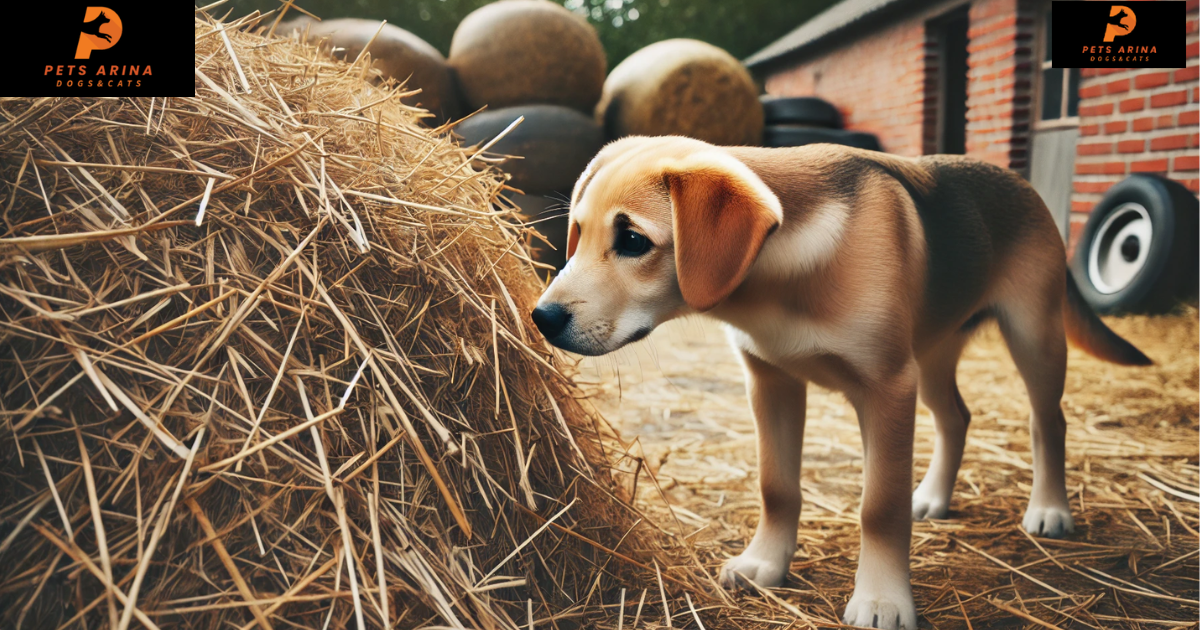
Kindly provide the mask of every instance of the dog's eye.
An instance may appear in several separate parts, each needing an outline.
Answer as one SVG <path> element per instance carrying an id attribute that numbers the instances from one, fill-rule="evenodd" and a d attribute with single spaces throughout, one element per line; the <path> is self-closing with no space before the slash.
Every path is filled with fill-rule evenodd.
<path id="1" fill-rule="evenodd" d="M 623 229 L 618 232 L 614 246 L 614 250 L 619 256 L 632 257 L 641 256 L 651 248 L 652 244 L 647 237 L 639 233 L 629 229 Z"/>

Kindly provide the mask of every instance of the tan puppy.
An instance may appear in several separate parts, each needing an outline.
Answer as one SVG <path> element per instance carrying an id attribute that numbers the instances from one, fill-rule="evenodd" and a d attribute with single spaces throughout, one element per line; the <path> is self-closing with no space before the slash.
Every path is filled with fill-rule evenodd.
<path id="1" fill-rule="evenodd" d="M 1064 418 L 1061 409 L 1068 337 L 1099 357 L 1125 364 L 1150 363 L 1142 353 L 1109 330 L 1084 303 L 1066 271 L 1064 246 L 1048 210 L 1030 185 L 1013 172 L 962 157 L 932 156 L 913 160 L 831 145 L 784 149 L 722 148 L 678 137 L 635 138 L 614 142 L 599 153 L 576 184 L 571 202 L 567 265 L 542 296 L 532 318 L 551 344 L 579 354 L 601 355 L 647 335 L 657 324 L 698 312 L 726 323 L 729 337 L 744 366 L 750 402 L 757 425 L 762 511 L 757 531 L 744 552 L 722 568 L 721 582 L 733 586 L 740 576 L 766 587 L 782 584 L 794 555 L 801 500 L 799 479 L 807 381 L 843 392 L 858 411 L 865 452 L 861 550 L 855 589 L 843 617 L 850 625 L 915 629 L 917 621 L 909 580 L 911 520 L 946 516 L 970 417 L 955 385 L 956 362 L 973 328 L 986 318 L 996 318 L 1031 397 L 1034 483 L 1023 526 L 1031 533 L 1058 538 L 1073 530 L 1064 477 Z M 914 493 L 912 489 L 913 428 L 917 394 L 935 415 L 938 434 L 932 464 Z"/>

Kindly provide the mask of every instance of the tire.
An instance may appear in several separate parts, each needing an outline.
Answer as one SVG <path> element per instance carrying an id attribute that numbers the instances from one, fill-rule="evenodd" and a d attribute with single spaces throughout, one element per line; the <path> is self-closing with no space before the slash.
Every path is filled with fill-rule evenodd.
<path id="1" fill-rule="evenodd" d="M 1159 177 L 1147 175 L 1133 175 L 1112 187 L 1092 211 L 1077 245 L 1071 267 L 1084 298 L 1099 313 L 1137 312 L 1162 313 L 1174 306 L 1196 274 L 1197 199 L 1178 183 Z"/>
<path id="2" fill-rule="evenodd" d="M 507 160 L 500 168 L 512 176 L 510 185 L 528 194 L 548 194 L 556 191 L 570 190 L 591 159 L 603 147 L 603 134 L 598 124 L 591 118 L 573 109 L 552 105 L 526 105 L 481 112 L 461 122 L 454 130 L 464 138 L 464 145 L 482 145 L 492 140 L 517 118 L 524 116 L 525 120 L 489 149 L 489 153 L 516 156 L 523 158 Z"/>
<path id="3" fill-rule="evenodd" d="M 764 111 L 764 121 L 766 125 L 800 125 L 836 129 L 843 129 L 843 122 L 840 112 L 831 103 L 816 97 L 784 97 L 762 96 L 760 100 Z"/>
<path id="4" fill-rule="evenodd" d="M 877 151 L 883 151 L 876 136 L 868 133 L 815 127 L 788 125 L 775 125 L 764 128 L 763 146 L 770 147 L 792 147 L 818 143 L 829 143 Z"/>
<path id="5" fill-rule="evenodd" d="M 563 193 L 553 193 L 547 196 L 510 193 L 506 195 L 520 210 L 522 220 L 540 233 L 545 239 L 533 238 L 530 242 L 531 253 L 536 261 L 554 266 L 556 271 L 562 269 L 566 261 L 566 247 L 568 224 L 568 209 L 570 194 L 569 190 Z"/>

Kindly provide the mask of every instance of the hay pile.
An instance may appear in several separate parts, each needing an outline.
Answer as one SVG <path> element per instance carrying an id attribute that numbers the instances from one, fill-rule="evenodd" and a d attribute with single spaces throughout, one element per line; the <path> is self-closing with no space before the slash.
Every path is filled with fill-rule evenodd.
<path id="1" fill-rule="evenodd" d="M 646 549 L 661 542 L 627 505 L 608 471 L 612 432 L 585 410 L 526 317 L 540 288 L 510 208 L 499 207 L 502 174 L 484 168 L 448 137 L 417 125 L 422 112 L 401 104 L 401 86 L 365 82 L 370 59 L 337 62 L 298 42 L 251 34 L 263 17 L 256 14 L 225 25 L 203 16 L 196 20 L 196 99 L 0 98 L 0 277 L 0 373 L 3 377 L 0 485 L 0 625 L 7 628 L 106 627 L 273 628 L 292 627 L 563 627 L 613 601 L 622 580 L 655 575 Z"/>

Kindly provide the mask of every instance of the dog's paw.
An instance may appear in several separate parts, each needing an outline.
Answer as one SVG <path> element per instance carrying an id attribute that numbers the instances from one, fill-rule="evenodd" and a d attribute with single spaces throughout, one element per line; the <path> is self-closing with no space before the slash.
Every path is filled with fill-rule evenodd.
<path id="1" fill-rule="evenodd" d="M 748 579 L 758 586 L 766 588 L 780 586 L 783 582 L 790 567 L 790 553 L 786 558 L 780 557 L 769 558 L 764 554 L 758 554 L 750 549 L 742 554 L 731 559 L 722 567 L 719 581 L 723 587 L 731 589 L 744 588 L 749 587 L 743 582 Z"/>
<path id="2" fill-rule="evenodd" d="M 912 498 L 912 515 L 914 522 L 929 519 L 943 519 L 947 517 L 949 510 L 949 498 L 946 494 L 929 490 L 923 483 L 914 492 Z"/>
<path id="3" fill-rule="evenodd" d="M 869 589 L 857 588 L 847 605 L 842 621 L 849 625 L 868 628 L 877 628 L 887 630 L 917 630 L 917 621 L 915 605 L 908 585 L 906 583 L 903 588 L 891 593 L 867 592 Z"/>
<path id="4" fill-rule="evenodd" d="M 1023 527 L 1031 534 L 1051 538 L 1061 538 L 1074 531 L 1074 521 L 1068 507 L 1037 507 L 1029 505 L 1023 519 Z"/>

